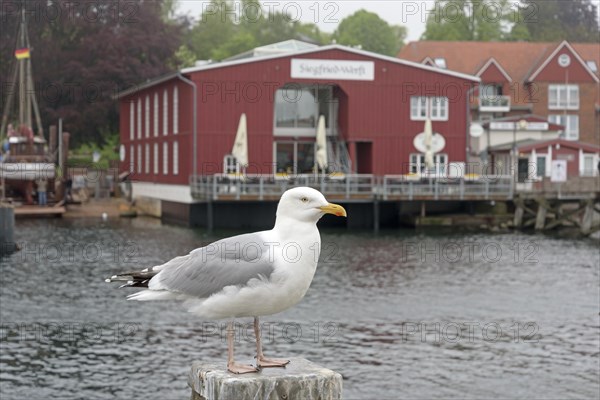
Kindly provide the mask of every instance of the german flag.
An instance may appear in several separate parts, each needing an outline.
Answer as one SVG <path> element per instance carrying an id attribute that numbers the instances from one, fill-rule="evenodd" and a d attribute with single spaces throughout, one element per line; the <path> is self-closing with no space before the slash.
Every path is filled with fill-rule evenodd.
<path id="1" fill-rule="evenodd" d="M 25 59 L 30 58 L 30 49 L 28 48 L 23 48 L 15 50 L 15 57 L 18 59 Z"/>

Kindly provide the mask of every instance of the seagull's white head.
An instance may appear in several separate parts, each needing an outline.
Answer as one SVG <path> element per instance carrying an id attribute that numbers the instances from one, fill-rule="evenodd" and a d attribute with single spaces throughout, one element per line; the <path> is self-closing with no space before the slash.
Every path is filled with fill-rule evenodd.
<path id="1" fill-rule="evenodd" d="M 283 194 L 279 202 L 277 210 L 277 218 L 292 219 L 301 222 L 309 222 L 316 223 L 323 215 L 328 213 L 339 216 L 347 216 L 346 211 L 342 206 L 328 202 L 320 192 L 312 188 L 306 187 L 297 187 L 288 190 Z"/>

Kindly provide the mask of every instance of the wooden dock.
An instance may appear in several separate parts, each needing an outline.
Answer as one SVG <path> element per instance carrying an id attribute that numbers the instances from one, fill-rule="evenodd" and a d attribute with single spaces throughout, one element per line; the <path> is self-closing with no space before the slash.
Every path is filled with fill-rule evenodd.
<path id="1" fill-rule="evenodd" d="M 15 207 L 14 210 L 15 217 L 19 218 L 36 217 L 60 217 L 66 212 L 66 208 L 62 206 L 47 207 L 35 205 L 22 205 L 24 206 Z"/>

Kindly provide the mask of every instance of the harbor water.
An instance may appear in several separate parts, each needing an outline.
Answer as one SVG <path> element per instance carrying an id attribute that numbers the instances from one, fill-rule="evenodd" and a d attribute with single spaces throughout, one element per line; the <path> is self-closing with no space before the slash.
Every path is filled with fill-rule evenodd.
<path id="1" fill-rule="evenodd" d="M 515 398 L 596 399 L 600 390 L 599 255 L 598 240 L 517 233 L 494 233 L 420 232 L 401 230 L 373 233 L 340 230 L 323 232 L 319 269 L 303 302 L 283 313 L 263 318 L 265 355 L 303 357 L 343 374 L 345 399 Z M 198 320 L 176 302 L 127 302 L 124 296 L 133 292 L 104 282 L 104 278 L 119 272 L 155 265 L 234 232 L 216 232 L 208 237 L 203 231 L 165 225 L 153 219 L 106 220 L 94 219 L 17 220 L 15 238 L 22 250 L 0 258 L 0 399 L 126 399 L 139 398 L 188 399 L 187 374 L 193 360 L 226 361 L 224 322 Z M 254 347 L 251 320 L 240 320 L 237 326 L 236 358 L 243 362 L 252 362 Z"/>

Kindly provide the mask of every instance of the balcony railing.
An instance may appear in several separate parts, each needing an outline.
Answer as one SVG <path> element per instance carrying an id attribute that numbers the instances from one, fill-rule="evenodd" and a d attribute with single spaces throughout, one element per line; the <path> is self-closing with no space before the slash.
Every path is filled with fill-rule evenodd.
<path id="1" fill-rule="evenodd" d="M 405 175 L 387 175 L 383 177 L 382 194 L 383 200 L 492 200 L 512 199 L 513 194 L 512 176 L 498 176 L 481 178 L 477 180 L 453 179 L 434 179 L 419 182 L 407 181 Z"/>
<path id="2" fill-rule="evenodd" d="M 319 175 L 314 174 L 290 176 L 220 174 L 209 176 L 201 176 L 189 179 L 192 197 L 201 200 L 223 201 L 232 200 L 277 200 L 289 188 L 299 186 L 308 186 L 319 190 L 330 200 L 352 201 L 395 200 L 504 200 L 513 198 L 512 176 L 498 176 L 477 179 L 451 178 L 421 179 L 416 181 L 411 177 L 404 175 L 389 175 L 378 177 L 368 174 L 339 174 Z"/>
<path id="3" fill-rule="evenodd" d="M 511 100 L 510 96 L 504 96 L 498 95 L 496 96 L 483 96 L 479 97 L 479 111 L 484 112 L 506 112 L 510 111 L 511 104 Z"/>

